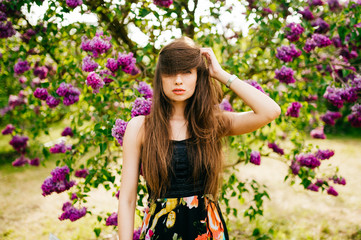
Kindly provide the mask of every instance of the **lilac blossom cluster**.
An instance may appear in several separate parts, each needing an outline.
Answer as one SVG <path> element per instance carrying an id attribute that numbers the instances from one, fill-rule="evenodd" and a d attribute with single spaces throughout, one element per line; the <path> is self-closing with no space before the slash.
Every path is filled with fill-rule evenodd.
<path id="1" fill-rule="evenodd" d="M 14 66 L 14 72 L 17 74 L 21 74 L 29 70 L 30 70 L 30 66 L 28 62 L 29 61 L 24 60 L 23 62 L 20 58 L 17 63 Z"/>
<path id="2" fill-rule="evenodd" d="M 303 49 L 307 52 L 309 52 L 313 50 L 317 47 L 322 48 L 322 47 L 326 47 L 332 44 L 332 42 L 327 36 L 320 34 L 314 33 L 311 38 L 307 39 L 305 45 Z"/>
<path id="3" fill-rule="evenodd" d="M 324 4 L 322 0 L 309 0 L 308 3 L 310 6 L 319 6 Z"/>
<path id="4" fill-rule="evenodd" d="M 79 198 L 78 197 L 76 193 L 72 193 L 70 199 L 70 200 L 74 200 Z"/>
<path id="5" fill-rule="evenodd" d="M 256 165 L 260 165 L 261 159 L 260 153 L 257 151 L 252 151 L 250 154 L 250 162 Z"/>
<path id="6" fill-rule="evenodd" d="M 332 104 L 337 107 L 339 108 L 343 107 L 344 101 L 349 102 L 351 103 L 356 101 L 357 99 L 357 92 L 355 88 L 351 87 L 340 88 L 336 88 L 329 86 L 326 89 L 326 91 L 323 96 L 326 99 Z"/>
<path id="7" fill-rule="evenodd" d="M 328 31 L 330 27 L 328 23 L 321 18 L 318 18 L 312 22 L 311 25 L 312 27 L 316 27 L 315 28 L 314 32 L 317 33 L 324 33 Z"/>
<path id="8" fill-rule="evenodd" d="M 47 76 L 49 70 L 48 69 L 46 66 L 36 66 L 34 70 L 33 69 L 33 74 L 41 79 L 45 79 Z"/>
<path id="9" fill-rule="evenodd" d="M 111 38 L 112 37 L 107 37 L 103 35 L 103 32 L 98 32 L 94 38 L 90 40 L 85 36 L 82 37 L 81 49 L 85 51 L 91 52 L 93 53 L 93 57 L 97 58 L 100 55 L 108 51 L 112 46 L 110 42 Z"/>
<path id="10" fill-rule="evenodd" d="M 8 21 L 0 21 L 0 38 L 8 38 L 14 36 L 16 33 L 15 29 L 13 27 L 12 22 Z M 3 17 L 4 19 L 4 16 Z"/>
<path id="11" fill-rule="evenodd" d="M 245 82 L 249 84 L 262 92 L 265 93 L 265 92 L 258 82 L 254 80 L 245 80 Z"/>
<path id="12" fill-rule="evenodd" d="M 298 175 L 298 174 L 300 170 L 300 166 L 297 161 L 292 161 L 290 168 L 292 172 L 292 174 L 297 175 Z"/>
<path id="13" fill-rule="evenodd" d="M 328 0 L 327 3 L 328 1 L 329 8 L 331 11 L 335 11 L 341 9 L 342 7 L 339 2 L 338 0 Z"/>
<path id="14" fill-rule="evenodd" d="M 158 6 L 163 7 L 169 8 L 169 7 L 173 2 L 173 0 L 153 0 L 153 3 Z"/>
<path id="15" fill-rule="evenodd" d="M 34 96 L 35 97 L 41 100 L 46 100 L 49 94 L 48 93 L 47 89 L 45 88 L 36 88 L 36 89 L 33 94 Z"/>
<path id="16" fill-rule="evenodd" d="M 287 84 L 296 82 L 295 81 L 295 79 L 293 77 L 294 71 L 292 69 L 285 66 L 282 66 L 281 69 L 276 69 L 275 72 L 275 78 L 279 80 L 279 81 Z"/>
<path id="17" fill-rule="evenodd" d="M 342 177 L 339 177 L 335 176 L 329 179 L 332 180 L 335 184 L 346 185 L 346 179 Z"/>
<path id="18" fill-rule="evenodd" d="M 103 69 L 105 70 L 101 70 L 99 73 L 100 77 L 102 77 L 105 84 L 107 84 L 113 82 L 114 80 L 108 76 L 112 76 L 115 77 L 115 73 L 112 72 L 107 69 Z"/>
<path id="19" fill-rule="evenodd" d="M 34 36 L 36 35 L 36 31 L 32 30 L 34 29 L 28 29 L 25 33 L 20 36 L 20 37 L 24 42 L 29 43 L 29 42 L 33 35 Z"/>
<path id="20" fill-rule="evenodd" d="M 12 134 L 15 129 L 15 127 L 11 124 L 7 124 L 5 128 L 2 130 L 2 134 L 5 135 Z"/>
<path id="21" fill-rule="evenodd" d="M 226 98 L 225 97 L 219 105 L 220 109 L 224 111 L 228 111 L 232 112 L 233 110 L 233 109 L 228 99 Z"/>
<path id="22" fill-rule="evenodd" d="M 328 111 L 323 115 L 321 116 L 321 120 L 327 124 L 332 126 L 335 125 L 335 120 L 336 120 L 342 117 L 342 114 L 340 112 L 336 112 Z"/>
<path id="23" fill-rule="evenodd" d="M 54 192 L 59 193 L 63 192 L 69 189 L 75 185 L 75 181 L 68 181 L 67 178 L 68 175 L 70 170 L 69 170 L 68 166 L 63 166 L 65 167 L 57 167 L 51 171 L 51 175 L 53 175 L 46 178 L 41 187 L 42 191 L 43 191 L 42 195 L 44 196 L 49 195 Z"/>
<path id="24" fill-rule="evenodd" d="M 72 85 L 73 84 L 67 84 L 64 82 L 62 82 L 56 91 L 56 93 L 60 96 L 64 97 L 63 102 L 64 105 L 67 106 L 71 105 L 79 101 L 80 90 Z"/>
<path id="25" fill-rule="evenodd" d="M 315 157 L 321 160 L 325 160 L 330 158 L 334 155 L 334 151 L 332 150 L 328 150 L 330 149 L 323 150 L 319 149 L 315 154 Z"/>
<path id="26" fill-rule="evenodd" d="M 319 186 L 313 183 L 312 183 L 306 188 L 309 190 L 313 191 L 318 192 L 319 188 Z"/>
<path id="27" fill-rule="evenodd" d="M 289 116 L 298 118 L 299 116 L 300 109 L 302 106 L 302 104 L 298 102 L 292 102 L 290 106 L 288 108 L 286 114 L 286 116 Z"/>
<path id="28" fill-rule="evenodd" d="M 46 100 L 46 104 L 50 107 L 48 108 L 53 108 L 57 107 L 60 103 L 60 99 L 53 97 L 55 96 L 49 95 L 48 96 Z"/>
<path id="29" fill-rule="evenodd" d="M 106 220 L 106 226 L 117 226 L 118 224 L 117 217 L 117 213 L 115 212 L 111 214 Z"/>
<path id="30" fill-rule="evenodd" d="M 284 150 L 279 147 L 276 143 L 268 143 L 268 147 L 272 149 L 275 153 L 277 153 L 281 155 L 284 155 Z"/>
<path id="31" fill-rule="evenodd" d="M 313 20 L 314 18 L 313 14 L 309 9 L 309 7 L 305 7 L 304 10 L 297 11 L 303 16 L 304 19 L 309 20 Z"/>
<path id="32" fill-rule="evenodd" d="M 141 233 L 141 229 L 143 228 L 139 227 L 138 229 L 134 230 L 133 235 L 133 240 L 139 240 Z"/>
<path id="33" fill-rule="evenodd" d="M 133 106 L 131 112 L 131 116 L 132 118 L 139 115 L 147 115 L 149 114 L 151 110 L 152 100 L 150 99 L 141 98 L 137 98 L 133 103 Z"/>
<path id="34" fill-rule="evenodd" d="M 64 153 L 68 150 L 71 150 L 72 148 L 72 146 L 70 145 L 66 146 L 64 142 L 62 142 L 57 144 L 56 144 L 48 150 L 50 151 L 50 152 L 54 154 L 59 153 Z"/>
<path id="35" fill-rule="evenodd" d="M 92 61 L 92 57 L 88 55 L 83 58 L 82 69 L 82 70 L 86 72 L 91 72 L 96 70 L 94 69 L 97 69 L 99 65 L 93 60 Z"/>
<path id="36" fill-rule="evenodd" d="M 348 61 L 349 60 L 355 58 L 359 57 L 358 56 L 358 55 L 357 51 L 353 50 L 350 51 L 348 47 L 343 47 L 340 52 L 340 55 L 343 56 L 344 59 Z"/>
<path id="37" fill-rule="evenodd" d="M 21 156 L 12 162 L 12 166 L 17 167 L 23 166 L 29 163 L 30 160 L 28 159 L 22 154 Z"/>
<path id="38" fill-rule="evenodd" d="M 128 74 L 135 75 L 136 75 L 139 73 L 139 69 L 135 66 L 136 60 L 133 56 L 133 53 L 131 52 L 128 54 L 123 54 L 119 53 L 118 56 L 117 62 L 119 67 L 121 67 L 121 70 Z"/>
<path id="39" fill-rule="evenodd" d="M 112 72 L 115 72 L 119 69 L 118 60 L 113 58 L 109 58 L 108 57 L 107 62 L 105 66 Z"/>
<path id="40" fill-rule="evenodd" d="M 304 31 L 304 28 L 299 24 L 293 23 L 291 23 L 285 26 L 290 30 L 286 30 L 285 33 L 286 38 L 291 42 L 294 42 L 299 40 L 300 36 Z"/>
<path id="41" fill-rule="evenodd" d="M 312 154 L 311 153 L 305 154 L 301 154 L 295 156 L 297 162 L 298 162 L 300 166 L 304 166 L 313 169 L 319 166 L 320 166 L 321 162 Z"/>
<path id="42" fill-rule="evenodd" d="M 151 87 L 145 82 L 139 82 L 137 89 L 140 94 L 142 94 L 143 97 L 147 99 L 151 99 L 153 96 L 153 91 Z"/>
<path id="43" fill-rule="evenodd" d="M 73 137 L 74 134 L 71 128 L 70 127 L 66 127 L 66 129 L 65 127 L 61 134 L 63 136 L 68 136 Z"/>
<path id="44" fill-rule="evenodd" d="M 351 107 L 351 111 L 353 112 L 347 116 L 349 121 L 353 127 L 361 127 L 361 105 L 357 103 Z"/>
<path id="45" fill-rule="evenodd" d="M 24 94 L 23 96 L 20 90 L 19 95 L 19 96 L 14 95 L 10 95 L 9 97 L 8 104 L 10 108 L 10 109 L 14 109 L 17 106 L 19 106 L 27 102 L 26 101 Z"/>
<path id="46" fill-rule="evenodd" d="M 116 119 L 115 125 L 113 125 L 112 132 L 112 136 L 116 139 L 117 139 L 118 142 L 122 147 L 123 143 L 123 139 L 126 128 L 128 123 L 121 119 Z"/>
<path id="47" fill-rule="evenodd" d="M 66 0 L 67 7 L 68 6 L 72 8 L 77 8 L 75 7 L 79 6 L 83 4 L 83 1 L 81 0 Z"/>
<path id="48" fill-rule="evenodd" d="M 89 174 L 89 170 L 87 169 L 80 169 L 75 171 L 75 176 L 79 178 L 86 178 Z"/>
<path id="49" fill-rule="evenodd" d="M 338 193 L 331 185 L 328 190 L 327 191 L 327 192 L 329 195 L 338 196 Z"/>
<path id="50" fill-rule="evenodd" d="M 27 142 L 29 138 L 26 136 L 22 136 L 16 135 L 10 140 L 9 144 L 17 151 L 21 153 L 23 153 L 25 150 L 27 146 Z"/>
<path id="51" fill-rule="evenodd" d="M 326 135 L 324 133 L 324 127 L 320 127 L 313 129 L 310 133 L 311 137 L 317 139 L 326 139 Z"/>
<path id="52" fill-rule="evenodd" d="M 102 88 L 104 86 L 104 82 L 102 78 L 96 73 L 94 72 L 90 72 L 86 80 L 86 84 L 92 88 L 94 94 L 98 93 L 100 88 Z"/>
<path id="53" fill-rule="evenodd" d="M 294 44 L 289 45 L 291 46 L 282 46 L 277 48 L 277 52 L 276 57 L 281 60 L 285 62 L 290 62 L 294 60 L 292 59 L 299 57 L 301 54 L 302 53 L 301 50 L 297 49 Z"/>
<path id="54" fill-rule="evenodd" d="M 61 216 L 60 215 L 59 220 L 64 220 L 68 219 L 73 222 L 85 216 L 87 212 L 87 211 L 86 207 L 81 208 L 79 209 L 74 207 L 71 203 L 72 202 L 67 202 L 65 203 L 64 203 L 62 208 L 63 212 Z"/>

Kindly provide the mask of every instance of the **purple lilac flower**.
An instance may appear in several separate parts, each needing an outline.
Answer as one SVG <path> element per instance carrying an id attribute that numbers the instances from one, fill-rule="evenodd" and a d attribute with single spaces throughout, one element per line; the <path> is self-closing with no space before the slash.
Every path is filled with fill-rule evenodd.
<path id="1" fill-rule="evenodd" d="M 14 66 L 14 72 L 17 74 L 21 74 L 29 70 L 30 70 L 30 68 L 29 63 L 25 60 L 26 61 L 22 61 L 20 58 L 17 63 Z"/>
<path id="2" fill-rule="evenodd" d="M 64 166 L 62 167 L 57 167 L 51 171 L 51 174 L 54 181 L 60 181 L 65 180 L 67 175 L 69 174 L 70 170 L 68 166 Z"/>
<path id="3" fill-rule="evenodd" d="M 315 184 L 320 187 L 324 184 L 325 184 L 328 182 L 322 179 L 317 179 L 316 183 Z"/>
<path id="4" fill-rule="evenodd" d="M 137 228 L 139 229 L 134 230 L 133 235 L 133 240 L 139 240 L 141 233 L 141 227 Z"/>
<path id="5" fill-rule="evenodd" d="M 336 48 L 339 48 L 343 46 L 342 42 L 339 36 L 336 36 L 331 39 L 331 40 L 333 44 Z"/>
<path id="6" fill-rule="evenodd" d="M 317 128 L 313 129 L 310 133 L 311 137 L 317 139 L 326 139 L 326 135 L 324 133 L 324 128 L 322 127 Z"/>
<path id="7" fill-rule="evenodd" d="M 99 65 L 95 61 L 94 62 L 90 56 L 87 56 L 83 58 L 82 70 L 87 72 L 91 72 L 95 70 Z"/>
<path id="8" fill-rule="evenodd" d="M 138 92 L 143 95 L 143 97 L 147 99 L 151 99 L 153 96 L 153 91 L 151 87 L 145 82 L 139 82 L 139 86 L 137 88 Z"/>
<path id="9" fill-rule="evenodd" d="M 106 84 L 110 83 L 114 81 L 111 77 L 110 79 L 109 76 L 113 76 L 114 77 L 116 76 L 115 73 L 112 72 L 107 69 L 103 69 L 105 70 L 101 70 L 99 73 L 99 74 L 103 79 L 104 83 Z"/>
<path id="10" fill-rule="evenodd" d="M 289 62 L 293 61 L 293 58 L 296 58 L 300 56 L 302 52 L 298 49 L 296 48 L 294 44 L 289 45 L 291 46 L 282 46 L 277 48 L 277 52 L 276 57 L 285 62 Z"/>
<path id="11" fill-rule="evenodd" d="M 353 127 L 361 127 L 361 105 L 357 103 L 358 104 L 353 105 L 351 108 L 352 111 L 350 115 L 347 116 L 349 121 Z"/>
<path id="12" fill-rule="evenodd" d="M 263 8 L 263 12 L 271 14 L 274 12 L 269 8 Z"/>
<path id="13" fill-rule="evenodd" d="M 131 116 L 132 118 L 139 115 L 147 115 L 149 114 L 151 109 L 152 101 L 151 99 L 139 98 L 138 98 L 133 102 L 133 106 L 131 112 Z"/>
<path id="14" fill-rule="evenodd" d="M 116 196 L 117 199 L 119 199 L 120 191 L 119 189 L 118 191 L 115 196 Z"/>
<path id="15" fill-rule="evenodd" d="M 342 95 L 343 92 L 341 88 L 334 88 L 330 86 L 329 85 L 326 89 L 326 91 L 323 96 L 326 99 L 332 104 L 337 107 L 339 108 L 343 107 L 344 98 L 343 100 Z"/>
<path id="16" fill-rule="evenodd" d="M 329 7 L 331 11 L 335 11 L 341 8 L 341 6 L 338 0 L 329 0 L 327 1 L 329 6 Z"/>
<path id="17" fill-rule="evenodd" d="M 112 132 L 112 136 L 117 139 L 118 142 L 122 147 L 123 143 L 123 139 L 128 122 L 123 121 L 125 120 L 120 119 L 116 119 L 115 125 L 113 125 Z"/>
<path id="18" fill-rule="evenodd" d="M 69 172 L 68 173 L 68 168 L 64 167 L 58 168 L 60 167 L 56 167 L 51 173 L 52 175 L 45 179 L 41 187 L 42 191 L 43 191 L 42 195 L 44 196 L 49 195 L 54 192 L 59 193 L 63 192 L 69 189 L 75 185 L 75 181 L 71 181 L 69 182 L 66 178 Z"/>
<path id="19" fill-rule="evenodd" d="M 328 46 L 332 44 L 332 42 L 327 36 L 320 34 L 318 34 L 316 33 L 312 35 L 312 38 L 315 42 L 318 48 L 319 47 L 324 47 Z"/>
<path id="20" fill-rule="evenodd" d="M 329 195 L 338 196 L 338 193 L 331 185 L 328 190 L 327 191 L 327 192 Z"/>
<path id="21" fill-rule="evenodd" d="M 292 102 L 290 106 L 288 108 L 286 114 L 286 116 L 297 117 L 295 118 L 299 117 L 300 108 L 302 107 L 302 104 L 298 102 Z"/>
<path id="22" fill-rule="evenodd" d="M 326 124 L 331 125 L 335 125 L 335 120 L 337 120 L 337 119 L 342 117 L 342 114 L 338 112 L 327 111 L 324 115 L 321 116 L 321 120 L 325 122 Z"/>
<path id="23" fill-rule="evenodd" d="M 328 150 L 330 149 L 323 150 L 319 149 L 315 154 L 315 157 L 321 160 L 325 160 L 330 158 L 334 155 L 334 151 L 332 150 Z"/>
<path id="24" fill-rule="evenodd" d="M 15 127 L 11 124 L 7 124 L 7 125 L 2 131 L 2 133 L 3 135 L 12 134 L 13 130 L 15 130 Z"/>
<path id="25" fill-rule="evenodd" d="M 304 10 L 300 11 L 298 11 L 301 15 L 302 13 L 303 18 L 307 20 L 313 20 L 314 18 L 313 14 L 312 13 L 309 9 L 309 7 L 305 7 Z"/>
<path id="26" fill-rule="evenodd" d="M 25 158 L 24 154 L 23 156 L 22 154 L 21 156 L 12 162 L 12 166 L 17 167 L 23 166 L 29 163 L 29 159 Z"/>
<path id="27" fill-rule="evenodd" d="M 64 136 L 69 136 L 73 137 L 74 134 L 73 133 L 71 128 L 70 127 L 66 127 L 62 132 L 61 135 Z"/>
<path id="28" fill-rule="evenodd" d="M 361 76 L 356 76 L 358 77 L 354 77 L 351 81 L 351 83 L 352 85 L 356 92 L 357 91 L 361 91 Z"/>
<path id="29" fill-rule="evenodd" d="M 75 175 L 77 177 L 82 178 L 86 178 L 87 175 L 89 175 L 89 170 L 87 169 L 78 169 L 80 170 L 76 170 Z"/>
<path id="30" fill-rule="evenodd" d="M 48 150 L 50 151 L 50 152 L 54 154 L 59 153 L 65 153 L 67 150 L 67 148 L 64 142 L 60 142 L 62 143 L 56 144 Z"/>
<path id="31" fill-rule="evenodd" d="M 257 151 L 252 151 L 250 155 L 250 162 L 256 165 L 260 165 L 261 159 L 260 153 Z"/>
<path id="32" fill-rule="evenodd" d="M 39 77 L 41 79 L 45 79 L 47 76 L 49 70 L 48 69 L 46 66 L 37 66 L 34 70 L 33 72 L 35 76 Z"/>
<path id="33" fill-rule="evenodd" d="M 36 31 L 35 31 L 32 29 L 28 29 L 25 33 L 20 36 L 20 37 L 24 42 L 28 43 L 32 37 L 32 36 L 36 35 Z"/>
<path id="34" fill-rule="evenodd" d="M 298 161 L 292 161 L 292 163 L 290 167 L 291 170 L 294 175 L 298 175 L 298 174 L 300 170 L 300 165 L 296 162 Z"/>
<path id="35" fill-rule="evenodd" d="M 98 32 L 100 33 L 96 33 L 96 35 L 90 42 L 90 46 L 92 50 L 93 54 L 94 57 L 98 57 L 99 55 L 104 53 L 108 51 L 112 46 L 111 42 L 110 44 L 111 37 L 108 37 L 104 36 L 102 32 Z"/>
<path id="36" fill-rule="evenodd" d="M 72 193 L 71 198 L 69 199 L 73 200 L 78 199 L 78 197 L 76 193 Z"/>
<path id="37" fill-rule="evenodd" d="M 23 136 L 15 135 L 11 140 L 9 143 L 16 151 L 20 152 L 24 152 L 26 147 L 27 147 L 27 142 L 29 138 L 27 136 Z"/>
<path id="38" fill-rule="evenodd" d="M 22 85 L 24 83 L 27 82 L 27 78 L 24 76 L 20 76 L 19 81 Z"/>
<path id="39" fill-rule="evenodd" d="M 292 42 L 298 41 L 300 37 L 300 35 L 304 32 L 304 28 L 299 24 L 293 23 L 291 23 L 286 26 L 286 27 L 290 29 L 285 31 L 285 35 L 288 40 Z"/>
<path id="40" fill-rule="evenodd" d="M 341 177 L 334 176 L 333 178 L 330 178 L 331 181 L 332 179 L 335 184 L 346 185 L 346 181 L 345 178 Z"/>
<path id="41" fill-rule="evenodd" d="M 279 80 L 279 81 L 287 84 L 296 82 L 295 81 L 295 79 L 293 77 L 294 71 L 292 69 L 285 66 L 282 66 L 281 69 L 276 69 L 275 72 L 275 78 Z"/>
<path id="42" fill-rule="evenodd" d="M 305 97 L 305 101 L 311 102 L 309 101 L 314 101 L 318 100 L 318 98 L 317 94 L 314 95 L 310 94 L 309 96 Z"/>
<path id="43" fill-rule="evenodd" d="M 311 183 L 307 188 L 309 190 L 313 191 L 318 192 L 319 188 L 316 184 Z"/>
<path id="44" fill-rule="evenodd" d="M 0 11 L 0 21 L 6 21 L 7 20 L 7 16 L 5 12 Z"/>
<path id="45" fill-rule="evenodd" d="M 322 0 L 309 0 L 308 2 L 310 6 L 319 6 L 324 4 Z"/>
<path id="46" fill-rule="evenodd" d="M 309 154 L 300 154 L 296 156 L 296 159 L 300 166 L 305 166 L 309 168 L 313 169 L 319 166 L 320 166 L 321 162 L 312 154 L 308 153 Z"/>
<path id="47" fill-rule="evenodd" d="M 311 25 L 311 26 L 316 27 L 314 31 L 316 33 L 324 33 L 328 31 L 329 29 L 329 24 L 326 22 L 321 18 L 318 18 L 312 22 Z"/>
<path id="48" fill-rule="evenodd" d="M 341 55 L 343 56 L 345 60 L 349 60 L 355 58 L 359 57 L 358 56 L 358 54 L 355 50 L 351 50 L 351 53 L 348 48 L 349 47 L 343 47 L 340 52 L 340 56 Z"/>
<path id="49" fill-rule="evenodd" d="M 305 52 L 309 53 L 311 51 L 316 48 L 317 44 L 316 43 L 312 38 L 308 38 L 306 41 L 306 42 L 303 48 L 305 51 Z"/>
<path id="50" fill-rule="evenodd" d="M 117 213 L 115 212 L 111 214 L 106 220 L 106 225 L 109 226 L 114 225 L 112 226 L 117 226 L 118 224 L 117 217 Z"/>
<path id="51" fill-rule="evenodd" d="M 106 66 L 110 71 L 115 72 L 119 69 L 118 60 L 111 58 L 109 58 L 108 57 Z"/>
<path id="52" fill-rule="evenodd" d="M 275 153 L 277 153 L 281 155 L 284 155 L 284 150 L 279 147 L 276 143 L 268 143 L 268 147 L 272 149 Z"/>
<path id="53" fill-rule="evenodd" d="M 224 111 L 228 111 L 232 112 L 233 110 L 233 109 L 228 99 L 224 98 L 220 104 L 219 105 L 220 109 Z"/>
<path id="54" fill-rule="evenodd" d="M 46 100 L 47 105 L 51 108 L 54 108 L 59 105 L 60 101 L 61 100 L 54 97 L 51 95 L 49 95 Z"/>
<path id="55" fill-rule="evenodd" d="M 81 0 L 66 0 L 67 7 L 68 6 L 72 8 L 77 8 L 75 7 L 79 6 L 83 4 L 83 1 Z"/>
<path id="56" fill-rule="evenodd" d="M 100 88 L 102 88 L 104 86 L 104 82 L 102 78 L 96 73 L 95 72 L 91 72 L 88 76 L 86 80 L 86 83 L 87 85 L 92 87 L 93 91 L 94 94 L 98 93 Z"/>
<path id="57" fill-rule="evenodd" d="M 164 7 L 168 8 L 173 2 L 173 0 L 153 0 L 153 3 L 158 6 L 163 7 Z"/>
<path id="58" fill-rule="evenodd" d="M 12 22 L 8 21 L 0 21 L 0 38 L 7 38 L 11 37 L 16 34 L 16 32 L 13 27 Z"/>
<path id="59" fill-rule="evenodd" d="M 29 164 L 32 166 L 39 166 L 40 165 L 40 161 L 38 157 L 35 158 L 31 160 L 30 160 Z"/>
<path id="60" fill-rule="evenodd" d="M 74 87 L 70 84 L 66 84 L 65 82 L 62 82 L 56 92 L 59 96 L 63 96 L 64 97 L 63 102 L 64 105 L 68 106 L 73 104 L 79 100 L 79 98 L 80 92 L 78 88 Z"/>
<path id="61" fill-rule="evenodd" d="M 245 82 L 249 84 L 262 92 L 265 93 L 265 92 L 261 86 L 259 85 L 257 81 L 253 80 L 246 80 Z"/>
<path id="62" fill-rule="evenodd" d="M 64 211 L 60 217 L 59 216 L 59 220 L 64 220 L 68 219 L 73 222 L 85 216 L 87 212 L 87 211 L 86 207 L 85 207 L 78 209 L 71 205 L 71 202 L 70 205 L 67 203 L 66 202 L 63 206 L 63 211 Z"/>
<path id="63" fill-rule="evenodd" d="M 123 54 L 119 53 L 118 55 L 118 59 L 117 59 L 119 67 L 122 66 L 122 71 L 124 71 L 126 73 L 133 75 L 135 75 L 139 73 L 139 69 L 137 69 L 135 65 L 136 61 L 137 60 L 133 57 L 133 53 L 131 52 L 128 54 Z"/>
<path id="64" fill-rule="evenodd" d="M 37 98 L 41 100 L 46 100 L 49 94 L 48 93 L 47 89 L 45 88 L 38 88 L 34 91 L 33 95 Z"/>
<path id="65" fill-rule="evenodd" d="M 341 95 L 341 97 L 343 100 L 351 103 L 356 101 L 357 99 L 357 94 L 356 90 L 352 87 L 345 87 L 347 88 L 342 88 Z"/>
<path id="66" fill-rule="evenodd" d="M 91 43 L 91 39 L 90 41 L 86 36 L 82 36 L 81 39 L 82 39 L 81 48 L 84 51 L 90 51 L 88 52 L 92 51 L 92 48 L 90 44 Z"/>
<path id="67" fill-rule="evenodd" d="M 31 86 L 33 87 L 40 84 L 41 81 L 39 77 L 36 77 L 32 79 Z"/>

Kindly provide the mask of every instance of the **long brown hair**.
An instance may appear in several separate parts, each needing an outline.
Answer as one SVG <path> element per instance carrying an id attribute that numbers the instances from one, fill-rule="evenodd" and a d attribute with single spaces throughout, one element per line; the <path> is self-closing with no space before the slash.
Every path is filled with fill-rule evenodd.
<path id="1" fill-rule="evenodd" d="M 230 123 L 223 117 L 219 108 L 219 104 L 222 99 L 222 91 L 219 83 L 211 78 L 204 58 L 200 52 L 200 48 L 189 38 L 183 37 L 172 42 L 161 49 L 155 72 L 155 76 L 153 82 L 153 99 L 151 111 L 149 115 L 145 117 L 144 140 L 141 154 L 143 175 L 152 193 L 151 199 L 160 198 L 166 191 L 170 183 L 171 158 L 172 154 L 171 142 L 169 138 L 171 131 L 169 121 L 173 111 L 171 102 L 164 93 L 161 76 L 163 74 L 175 74 L 195 68 L 197 69 L 197 80 L 194 94 L 187 101 L 184 113 L 187 123 L 187 134 L 192 140 L 188 146 L 188 155 L 193 167 L 193 179 L 199 179 L 201 174 L 205 174 L 205 193 L 212 194 L 216 199 L 221 180 L 222 164 L 223 160 L 222 145 L 222 137 L 226 135 Z"/>

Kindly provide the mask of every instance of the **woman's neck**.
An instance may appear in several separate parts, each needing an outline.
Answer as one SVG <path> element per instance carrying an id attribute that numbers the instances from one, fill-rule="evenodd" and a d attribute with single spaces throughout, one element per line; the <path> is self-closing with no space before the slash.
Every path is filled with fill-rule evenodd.
<path id="1" fill-rule="evenodd" d="M 186 106 L 186 102 L 173 102 L 173 112 L 171 118 L 170 116 L 170 120 L 185 120 L 184 111 Z"/>

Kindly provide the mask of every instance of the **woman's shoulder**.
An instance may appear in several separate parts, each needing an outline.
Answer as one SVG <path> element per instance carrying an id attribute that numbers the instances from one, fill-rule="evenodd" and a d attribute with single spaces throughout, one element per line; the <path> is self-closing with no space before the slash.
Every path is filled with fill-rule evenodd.
<path id="1" fill-rule="evenodd" d="M 128 122 L 127 127 L 127 132 L 129 132 L 129 134 L 133 136 L 137 136 L 137 141 L 141 141 L 138 143 L 143 144 L 144 140 L 144 128 L 145 116 L 141 115 L 134 117 Z"/>

